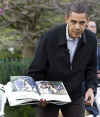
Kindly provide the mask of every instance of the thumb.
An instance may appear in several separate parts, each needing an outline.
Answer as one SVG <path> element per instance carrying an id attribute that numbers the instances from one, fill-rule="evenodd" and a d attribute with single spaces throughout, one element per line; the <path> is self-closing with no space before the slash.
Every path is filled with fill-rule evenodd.
<path id="1" fill-rule="evenodd" d="M 89 100 L 88 99 L 88 95 L 86 93 L 85 95 L 85 101 Z"/>

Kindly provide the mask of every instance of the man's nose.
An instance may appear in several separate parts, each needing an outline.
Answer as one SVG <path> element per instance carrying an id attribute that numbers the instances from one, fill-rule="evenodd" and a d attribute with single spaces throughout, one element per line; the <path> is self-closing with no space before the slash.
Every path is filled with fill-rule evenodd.
<path id="1" fill-rule="evenodd" d="M 75 27 L 76 29 L 80 29 L 80 24 L 78 23 L 76 23 Z"/>

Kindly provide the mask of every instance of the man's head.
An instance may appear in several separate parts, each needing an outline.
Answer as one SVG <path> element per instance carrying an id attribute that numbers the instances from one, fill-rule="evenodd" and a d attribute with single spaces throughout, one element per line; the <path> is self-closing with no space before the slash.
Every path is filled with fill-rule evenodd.
<path id="1" fill-rule="evenodd" d="M 87 29 L 88 29 L 95 33 L 96 35 L 96 23 L 93 21 L 89 21 L 88 24 Z"/>
<path id="2" fill-rule="evenodd" d="M 68 6 L 67 11 L 65 18 L 65 22 L 68 24 L 68 28 L 69 34 L 71 38 L 79 38 L 81 36 L 85 29 L 88 23 L 88 6 L 87 5 L 80 2 L 81 3 L 73 3 Z"/>

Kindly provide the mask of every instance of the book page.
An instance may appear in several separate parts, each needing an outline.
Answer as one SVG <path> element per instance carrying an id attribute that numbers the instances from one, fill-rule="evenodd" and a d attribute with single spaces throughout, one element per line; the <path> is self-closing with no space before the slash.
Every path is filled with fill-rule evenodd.
<path id="1" fill-rule="evenodd" d="M 47 101 L 51 101 L 49 100 L 53 101 L 55 100 L 56 101 L 67 102 L 65 103 L 71 102 L 71 100 L 62 82 L 58 81 L 39 81 L 35 82 L 37 83 L 39 90 L 41 94 L 42 98 L 46 99 Z"/>
<path id="2" fill-rule="evenodd" d="M 26 76 L 28 77 L 24 76 L 14 76 L 14 80 L 13 78 L 10 83 L 9 81 L 6 86 L 5 84 L 5 89 L 6 95 L 8 99 L 10 106 L 17 105 L 24 103 L 30 101 L 28 102 L 33 101 L 37 101 L 37 100 L 39 101 L 41 99 L 35 87 L 36 87 L 34 82 L 35 81 L 31 79 L 33 78 Z"/>
<path id="3" fill-rule="evenodd" d="M 4 111 L 6 102 L 6 97 L 4 91 L 3 92 L 0 88 L 0 116 L 3 116 L 4 115 Z"/>

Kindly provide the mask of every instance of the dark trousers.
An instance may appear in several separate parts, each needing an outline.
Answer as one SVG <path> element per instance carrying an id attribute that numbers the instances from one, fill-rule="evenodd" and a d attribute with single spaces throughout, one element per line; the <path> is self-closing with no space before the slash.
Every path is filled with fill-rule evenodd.
<path id="1" fill-rule="evenodd" d="M 59 111 L 60 108 L 63 115 L 63 117 L 84 117 L 85 109 L 83 98 L 80 99 L 79 99 L 74 102 L 72 102 L 68 104 L 62 106 L 52 105 L 54 104 L 49 104 L 45 107 L 40 107 L 39 105 L 36 109 L 36 116 L 34 117 L 58 117 Z"/>

